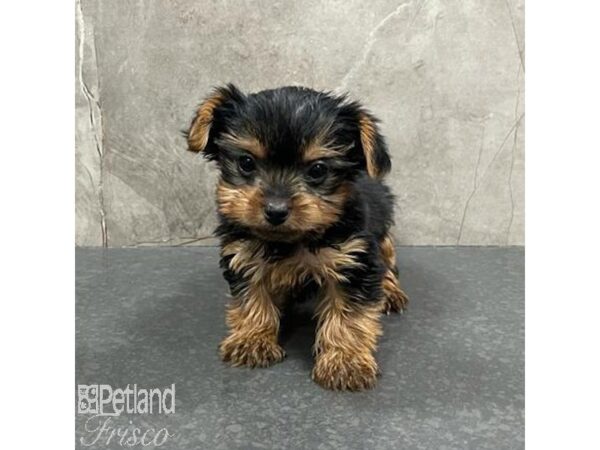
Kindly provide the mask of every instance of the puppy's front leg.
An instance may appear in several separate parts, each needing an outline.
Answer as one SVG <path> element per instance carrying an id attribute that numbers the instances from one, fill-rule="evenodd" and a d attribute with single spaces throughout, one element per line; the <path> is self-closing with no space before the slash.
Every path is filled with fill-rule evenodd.
<path id="1" fill-rule="evenodd" d="M 378 372 L 378 368 L 374 355 L 378 338 L 381 334 L 381 327 L 379 321 L 380 307 L 377 303 L 367 304 L 357 301 L 338 284 L 332 282 L 325 287 L 325 292 L 318 310 L 318 327 L 315 344 L 316 360 L 312 375 L 313 379 L 320 385 L 328 389 L 354 391 L 372 388 L 375 384 Z"/>
<path id="2" fill-rule="evenodd" d="M 223 340 L 220 346 L 220 353 L 223 360 L 231 363 L 235 366 L 266 367 L 282 360 L 285 356 L 285 352 L 277 343 L 280 319 L 280 312 L 265 287 L 258 283 L 251 282 L 245 290 L 237 296 L 228 308 L 227 315 L 227 324 L 231 333 Z"/>

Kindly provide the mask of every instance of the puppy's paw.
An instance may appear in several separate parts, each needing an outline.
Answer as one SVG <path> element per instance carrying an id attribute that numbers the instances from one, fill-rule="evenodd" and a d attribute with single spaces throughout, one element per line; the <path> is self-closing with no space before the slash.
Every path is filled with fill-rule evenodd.
<path id="1" fill-rule="evenodd" d="M 384 301 L 383 306 L 383 313 L 387 314 L 394 313 L 402 313 L 406 309 L 408 302 L 408 298 L 404 292 L 400 289 L 396 289 L 385 293 Z"/>
<path id="2" fill-rule="evenodd" d="M 399 285 L 396 278 L 392 275 L 388 274 L 384 279 L 383 285 L 384 299 L 382 309 L 382 313 L 389 314 L 392 312 L 401 313 L 406 309 L 408 302 L 408 298 Z"/>
<path id="3" fill-rule="evenodd" d="M 285 358 L 285 352 L 281 346 L 265 338 L 241 338 L 235 335 L 231 335 L 220 343 L 220 354 L 223 361 L 228 362 L 235 366 L 260 367 L 267 367 L 281 361 Z"/>
<path id="4" fill-rule="evenodd" d="M 359 391 L 373 388 L 376 383 L 378 372 L 378 367 L 372 355 L 363 356 L 351 355 L 335 350 L 329 350 L 319 355 L 316 360 L 312 373 L 312 379 L 321 386 L 327 389 L 334 390 L 338 390 Z"/>

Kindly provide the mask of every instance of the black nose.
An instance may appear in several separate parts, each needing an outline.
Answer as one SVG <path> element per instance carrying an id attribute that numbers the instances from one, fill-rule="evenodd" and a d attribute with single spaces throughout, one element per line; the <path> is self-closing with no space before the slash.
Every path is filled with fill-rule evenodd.
<path id="1" fill-rule="evenodd" d="M 286 200 L 282 199 L 275 199 L 271 200 L 267 200 L 264 211 L 265 217 L 270 224 L 275 225 L 279 225 L 283 223 L 287 218 L 289 214 L 289 210 L 288 205 Z"/>

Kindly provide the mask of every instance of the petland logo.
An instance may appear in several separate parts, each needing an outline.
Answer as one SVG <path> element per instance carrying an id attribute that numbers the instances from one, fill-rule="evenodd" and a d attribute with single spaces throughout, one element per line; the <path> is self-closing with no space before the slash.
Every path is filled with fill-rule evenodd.
<path id="1" fill-rule="evenodd" d="M 124 447 L 133 447 L 139 445 L 144 447 L 152 445 L 158 447 L 162 446 L 167 440 L 175 435 L 166 428 L 161 428 L 157 430 L 153 427 L 137 427 L 131 419 L 126 426 L 118 426 L 113 420 L 123 414 L 134 415 L 157 414 L 171 415 L 175 413 L 175 383 L 164 389 L 153 388 L 149 389 L 138 388 L 137 384 L 127 385 L 124 389 L 102 384 L 100 385 L 78 385 L 78 413 L 90 415 L 84 425 L 86 436 L 80 437 L 80 442 L 84 447 L 104 443 L 108 446 L 112 442 L 117 442 Z"/>

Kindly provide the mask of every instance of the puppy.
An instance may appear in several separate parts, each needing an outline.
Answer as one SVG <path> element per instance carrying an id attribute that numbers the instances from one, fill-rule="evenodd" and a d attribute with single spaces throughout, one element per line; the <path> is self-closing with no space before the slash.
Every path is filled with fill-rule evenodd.
<path id="1" fill-rule="evenodd" d="M 265 367 L 282 360 L 286 354 L 277 341 L 283 307 L 309 284 L 318 286 L 317 327 L 314 348 L 315 362 L 311 377 L 320 385 L 333 390 L 359 390 L 372 388 L 376 382 L 378 367 L 374 354 L 381 331 L 380 314 L 403 310 L 408 300 L 398 281 L 394 246 L 389 230 L 393 217 L 393 197 L 381 178 L 392 168 L 385 141 L 378 128 L 376 119 L 359 104 L 344 97 L 300 87 L 287 87 L 246 95 L 230 84 L 214 90 L 199 107 L 187 135 L 189 150 L 202 153 L 207 159 L 217 163 L 220 173 L 216 194 L 219 223 L 216 233 L 221 239 L 221 265 L 233 299 L 226 312 L 229 334 L 219 346 L 222 359 L 236 366 Z"/>

